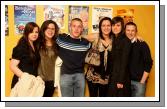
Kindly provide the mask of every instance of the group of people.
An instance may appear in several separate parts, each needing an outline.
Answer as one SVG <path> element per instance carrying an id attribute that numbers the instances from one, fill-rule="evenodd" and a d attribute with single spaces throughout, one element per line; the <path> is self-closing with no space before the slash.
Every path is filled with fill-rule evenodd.
<path id="1" fill-rule="evenodd" d="M 99 75 L 99 82 L 91 81 L 87 81 L 89 90 L 90 97 L 117 97 L 140 96 L 145 96 L 145 90 L 146 82 L 148 78 L 152 65 L 152 61 L 150 51 L 148 46 L 145 41 L 139 41 L 137 37 L 137 27 L 135 23 L 129 22 L 124 25 L 124 21 L 121 17 L 117 16 L 113 18 L 105 17 L 99 22 L 99 33 L 93 33 L 85 36 L 81 36 L 83 29 L 83 24 L 81 19 L 77 18 L 72 19 L 70 25 L 70 33 L 68 34 L 64 33 L 60 35 L 58 26 L 55 22 L 51 20 L 47 20 L 42 23 L 41 29 L 35 22 L 30 22 L 26 24 L 23 35 L 14 49 L 13 48 L 12 57 L 10 63 L 10 68 L 14 75 L 11 88 L 13 88 L 18 81 L 21 77 L 24 72 L 28 72 L 30 74 L 36 76 L 40 76 L 44 80 L 45 84 L 44 97 L 52 97 L 54 93 L 55 88 L 54 84 L 56 71 L 55 70 L 55 63 L 58 58 L 62 59 L 62 64 L 60 68 L 60 81 L 61 97 L 84 97 L 85 93 L 85 76 L 84 72 L 86 52 L 90 49 L 92 44 L 98 41 L 98 50 L 100 53 L 100 66 L 90 66 L 94 68 L 94 73 Z"/>

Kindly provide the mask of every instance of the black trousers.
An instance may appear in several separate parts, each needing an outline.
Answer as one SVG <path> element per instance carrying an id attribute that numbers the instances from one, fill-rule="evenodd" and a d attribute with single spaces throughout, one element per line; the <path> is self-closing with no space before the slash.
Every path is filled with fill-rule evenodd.
<path id="1" fill-rule="evenodd" d="M 54 85 L 54 81 L 45 81 L 45 88 L 43 97 L 52 97 L 54 93 L 55 88 Z"/>
<path id="2" fill-rule="evenodd" d="M 90 97 L 106 97 L 107 95 L 108 89 L 108 85 L 104 85 L 97 83 L 93 83 L 90 81 L 88 81 L 88 85 Z"/>
<path id="3" fill-rule="evenodd" d="M 109 83 L 109 85 L 107 95 L 109 97 L 130 97 L 131 95 L 131 91 L 130 84 L 124 84 L 123 88 L 119 88 L 119 90 L 117 87 L 117 83 L 116 82 L 113 82 Z"/>

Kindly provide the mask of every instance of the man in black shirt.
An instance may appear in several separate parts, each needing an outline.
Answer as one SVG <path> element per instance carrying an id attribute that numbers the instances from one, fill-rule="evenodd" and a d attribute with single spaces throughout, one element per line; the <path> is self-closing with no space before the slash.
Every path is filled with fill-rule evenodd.
<path id="1" fill-rule="evenodd" d="M 140 42 L 136 37 L 137 31 L 137 27 L 135 23 L 131 22 L 130 22 L 125 25 L 125 33 L 127 37 L 131 40 L 132 46 L 130 54 L 129 66 L 129 70 L 131 74 L 131 96 L 136 97 L 143 97 L 145 96 L 146 84 L 147 78 L 148 80 L 149 73 L 152 67 L 153 62 L 151 57 L 150 50 L 146 42 Z"/>

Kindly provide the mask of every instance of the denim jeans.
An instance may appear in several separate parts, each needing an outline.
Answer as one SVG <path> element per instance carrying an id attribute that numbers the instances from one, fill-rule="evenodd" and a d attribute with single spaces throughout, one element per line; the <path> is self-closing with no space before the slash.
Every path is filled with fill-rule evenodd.
<path id="1" fill-rule="evenodd" d="M 74 74 L 62 74 L 60 78 L 60 84 L 62 97 L 84 97 L 85 89 L 85 80 L 84 73 L 76 73 Z"/>
<path id="2" fill-rule="evenodd" d="M 143 84 L 137 81 L 135 81 L 131 80 L 131 96 L 134 97 L 144 97 L 145 95 L 146 88 L 146 84 L 145 83 Z"/>

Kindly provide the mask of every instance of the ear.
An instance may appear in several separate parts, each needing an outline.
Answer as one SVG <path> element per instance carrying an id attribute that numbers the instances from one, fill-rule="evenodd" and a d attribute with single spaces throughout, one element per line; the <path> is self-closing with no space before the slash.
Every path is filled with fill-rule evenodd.
<path id="1" fill-rule="evenodd" d="M 82 28 L 81 32 L 81 36 L 84 30 L 84 28 Z"/>

